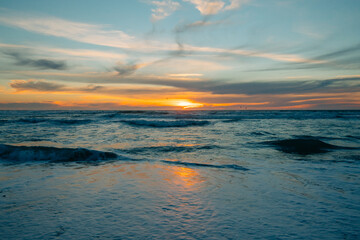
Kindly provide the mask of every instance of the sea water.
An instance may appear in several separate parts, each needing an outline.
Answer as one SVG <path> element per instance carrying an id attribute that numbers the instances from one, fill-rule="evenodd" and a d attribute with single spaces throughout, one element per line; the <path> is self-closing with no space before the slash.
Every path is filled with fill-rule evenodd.
<path id="1" fill-rule="evenodd" d="M 0 239 L 360 239 L 360 111 L 0 111 Z"/>

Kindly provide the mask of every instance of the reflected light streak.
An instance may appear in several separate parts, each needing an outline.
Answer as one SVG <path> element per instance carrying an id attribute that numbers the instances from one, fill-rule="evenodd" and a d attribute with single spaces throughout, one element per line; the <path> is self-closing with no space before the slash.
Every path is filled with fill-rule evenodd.
<path id="1" fill-rule="evenodd" d="M 168 166 L 164 169 L 171 175 L 164 179 L 178 186 L 189 189 L 190 188 L 192 189 L 193 186 L 204 181 L 205 181 L 204 177 L 200 175 L 198 171 L 195 169 L 186 167 L 174 166 Z"/>

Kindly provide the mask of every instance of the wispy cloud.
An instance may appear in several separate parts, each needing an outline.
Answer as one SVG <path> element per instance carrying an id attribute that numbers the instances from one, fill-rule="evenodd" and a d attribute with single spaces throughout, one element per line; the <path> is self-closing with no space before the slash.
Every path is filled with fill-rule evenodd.
<path id="1" fill-rule="evenodd" d="M 48 103 L 40 102 L 23 102 L 21 103 L 17 102 L 11 103 L 0 103 L 0 109 L 3 110 L 53 110 L 62 109 L 60 108 L 62 107 L 57 104 L 49 102 Z"/>
<path id="2" fill-rule="evenodd" d="M 169 0 L 165 0 L 161 1 L 153 1 L 150 3 L 156 6 L 156 8 L 152 9 L 152 20 L 153 22 L 161 20 L 169 16 L 180 7 L 180 3 L 175 1 Z"/>
<path id="3" fill-rule="evenodd" d="M 143 51 L 166 50 L 172 47 L 171 45 L 167 45 L 163 43 L 155 42 L 143 41 L 122 31 L 109 29 L 109 26 L 70 21 L 53 17 L 47 17 L 23 16 L 19 13 L 7 12 L 0 16 L 0 23 L 24 29 L 28 31 L 34 32 L 46 35 L 66 38 L 75 41 L 103 46 L 115 47 L 116 48 L 129 49 Z M 177 48 L 174 44 L 172 48 Z"/>
<path id="4" fill-rule="evenodd" d="M 360 43 L 359 43 L 352 46 L 343 48 L 339 50 L 333 51 L 316 57 L 316 59 L 324 60 L 322 59 L 329 60 L 335 60 L 338 58 L 353 56 L 358 56 L 358 52 L 360 51 Z"/>
<path id="5" fill-rule="evenodd" d="M 4 51 L 3 53 L 6 55 L 10 56 L 16 61 L 16 65 L 23 66 L 28 66 L 37 68 L 42 69 L 64 70 L 68 69 L 68 67 L 65 61 L 54 60 L 50 59 L 34 59 L 29 57 L 24 53 L 20 51 L 17 51 L 14 50 L 10 51 Z"/>
<path id="6" fill-rule="evenodd" d="M 192 23 L 182 24 L 178 25 L 175 29 L 175 33 L 178 34 L 183 33 L 190 30 L 198 29 L 202 27 L 211 26 L 217 25 L 225 23 L 225 20 L 211 21 L 209 21 L 209 16 L 204 16 L 204 18 L 202 20 L 193 22 Z"/>
<path id="7" fill-rule="evenodd" d="M 226 83 L 224 84 L 215 83 L 214 85 L 205 86 L 204 90 L 207 90 L 217 94 L 236 94 L 257 95 L 270 94 L 268 95 L 277 94 L 294 94 L 317 93 L 330 93 L 353 92 L 360 92 L 360 85 L 359 78 L 336 78 L 332 79 L 319 80 L 285 81 L 259 82 Z"/>
<path id="8" fill-rule="evenodd" d="M 118 74 L 120 76 L 127 76 L 132 74 L 143 65 L 139 64 L 131 63 L 126 64 L 118 63 L 114 68 L 114 69 Z"/>
<path id="9" fill-rule="evenodd" d="M 265 52 L 253 50 L 239 49 L 225 49 L 219 48 L 199 47 L 195 47 L 188 45 L 184 45 L 185 48 L 190 51 L 205 52 L 209 52 L 222 54 L 246 56 L 263 58 L 272 60 L 276 61 L 285 62 L 302 63 L 317 64 L 325 63 L 327 61 L 325 60 L 316 60 L 312 59 L 304 58 L 298 55 L 292 54 L 281 54 Z"/>
<path id="10" fill-rule="evenodd" d="M 181 74 L 168 74 L 168 76 L 173 77 L 199 77 L 203 76 L 203 74 L 195 73 L 185 73 Z"/>
<path id="11" fill-rule="evenodd" d="M 274 71 L 293 70 L 316 69 L 328 69 L 335 70 L 333 69 L 346 70 L 356 70 L 360 69 L 360 58 L 359 53 L 360 49 L 360 45 L 358 42 L 357 44 L 350 46 L 343 47 L 340 49 L 334 51 L 326 52 L 320 55 L 312 57 L 311 59 L 300 58 L 295 55 L 291 55 L 275 56 L 273 57 L 281 61 L 284 56 L 284 59 L 287 64 L 283 65 L 276 64 L 276 66 L 268 68 L 249 70 L 252 71 Z M 264 56 L 263 53 L 259 53 Z"/>
<path id="12" fill-rule="evenodd" d="M 175 92 L 179 91 L 177 88 L 169 86 L 163 86 L 147 84 L 118 84 L 115 86 L 109 86 L 89 84 L 84 86 L 76 86 L 76 87 L 58 83 L 51 81 L 31 79 L 27 80 L 12 80 L 9 85 L 18 92 L 33 92 L 56 93 L 69 93 L 67 94 L 76 93 L 84 93 L 99 94 L 116 95 L 123 94 L 123 95 L 136 93 L 137 94 L 157 94 L 166 92 L 167 93 Z"/>
<path id="13" fill-rule="evenodd" d="M 203 47 L 188 45 L 181 43 L 173 43 L 142 40 L 118 30 L 109 30 L 106 26 L 76 22 L 50 17 L 25 17 L 12 15 L 0 16 L 0 23 L 21 28 L 30 31 L 47 35 L 61 37 L 80 42 L 129 50 L 139 52 L 157 52 L 162 51 L 179 52 L 190 51 L 194 54 L 199 53 L 224 53 L 247 56 L 271 59 L 276 61 L 291 62 L 303 62 L 317 64 L 325 61 L 317 60 L 307 59 L 297 55 L 293 55 L 270 53 L 253 50 L 237 49 L 230 49 L 207 47 Z M 209 23 L 205 21 L 198 21 L 186 27 L 191 28 Z M 75 54 L 95 54 L 95 52 L 89 53 L 79 52 Z M 208 2 L 198 0 L 203 4 L 208 4 Z"/>
<path id="14" fill-rule="evenodd" d="M 225 4 L 223 1 L 217 0 L 184 0 L 185 2 L 189 2 L 195 5 L 196 9 L 198 9 L 202 15 L 211 15 L 216 14 L 222 9 Z"/>
<path id="15" fill-rule="evenodd" d="M 225 6 L 225 2 L 221 0 L 184 0 L 185 2 L 189 2 L 195 5 L 196 9 L 198 9 L 201 14 L 204 15 L 212 15 L 217 14 L 222 11 L 234 10 L 239 8 L 244 4 L 248 3 L 251 0 L 230 0 L 230 4 Z"/>
<path id="16" fill-rule="evenodd" d="M 45 81 L 31 80 L 12 80 L 14 81 L 10 82 L 10 86 L 18 91 L 34 90 L 39 91 L 64 91 L 66 90 L 65 85 L 52 82 Z"/>
<path id="17" fill-rule="evenodd" d="M 86 58 L 93 58 L 97 59 L 101 58 L 106 59 L 113 59 L 122 60 L 127 58 L 127 55 L 122 53 L 117 53 L 113 51 L 102 51 L 90 49 L 80 49 L 62 48 L 58 48 L 42 46 L 31 45 L 31 46 L 15 44 L 11 44 L 1 43 L 0 41 L 0 47 L 6 49 L 14 49 L 19 52 L 19 49 L 25 49 L 32 52 L 48 54 L 51 53 L 55 53 L 57 56 L 61 54 L 61 55 L 77 57 Z M 9 50 L 12 51 L 14 50 Z"/>
<path id="18" fill-rule="evenodd" d="M 130 48 L 134 46 L 134 37 L 131 36 L 119 30 L 106 30 L 104 26 L 69 21 L 52 17 L 43 18 L 39 17 L 21 17 L 11 15 L 11 16 L 0 16 L 0 22 L 30 31 L 52 36 L 62 37 L 81 42 L 99 45 L 116 47 L 123 48 Z"/>

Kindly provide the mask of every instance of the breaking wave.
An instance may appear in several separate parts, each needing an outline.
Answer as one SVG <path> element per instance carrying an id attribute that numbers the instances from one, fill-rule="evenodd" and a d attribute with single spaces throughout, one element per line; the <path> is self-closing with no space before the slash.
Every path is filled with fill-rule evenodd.
<path id="1" fill-rule="evenodd" d="M 119 121 L 132 126 L 149 127 L 159 128 L 176 127 L 182 127 L 199 126 L 203 126 L 208 125 L 211 123 L 209 121 L 205 121 L 185 120 L 173 120 L 169 121 L 157 120 L 152 121 L 148 120 L 123 120 Z"/>
<path id="2" fill-rule="evenodd" d="M 248 171 L 250 169 L 234 164 L 217 165 L 211 164 L 199 163 L 187 162 L 179 161 L 175 161 L 161 160 L 161 162 L 168 164 L 174 165 L 178 165 L 190 167 L 205 167 L 210 168 L 227 169 L 231 169 L 244 171 Z"/>
<path id="3" fill-rule="evenodd" d="M 105 152 L 93 150 L 82 148 L 58 148 L 54 147 L 34 146 L 14 146 L 10 145 L 0 144 L 0 160 L 15 162 L 19 163 L 23 162 L 36 161 L 63 162 L 90 162 L 102 160 L 117 159 L 118 155 L 114 153 L 110 152 Z"/>
<path id="4" fill-rule="evenodd" d="M 120 156 L 112 152 L 108 152 L 93 150 L 82 148 L 62 148 L 39 146 L 19 146 L 0 144 L 0 161 L 4 161 L 14 163 L 39 162 L 62 163 L 93 163 L 106 160 L 119 160 Z M 159 162 L 172 165 L 178 165 L 190 167 L 202 167 L 224 169 L 230 169 L 246 171 L 250 169 L 234 164 L 224 165 L 217 165 L 201 163 L 197 163 L 177 161 L 160 160 L 140 159 L 133 159 L 122 157 L 121 160 L 135 161 L 140 162 L 144 161 Z"/>

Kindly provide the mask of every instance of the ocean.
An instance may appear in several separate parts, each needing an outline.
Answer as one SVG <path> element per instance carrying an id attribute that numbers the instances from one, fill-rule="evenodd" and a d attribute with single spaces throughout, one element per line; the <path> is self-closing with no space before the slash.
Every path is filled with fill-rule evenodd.
<path id="1" fill-rule="evenodd" d="M 186 110 L 182 111 L 0 111 L 0 239 L 360 239 L 360 111 L 205 111 Z"/>

